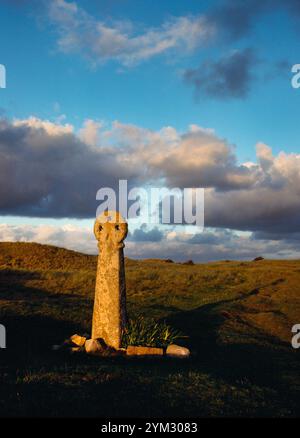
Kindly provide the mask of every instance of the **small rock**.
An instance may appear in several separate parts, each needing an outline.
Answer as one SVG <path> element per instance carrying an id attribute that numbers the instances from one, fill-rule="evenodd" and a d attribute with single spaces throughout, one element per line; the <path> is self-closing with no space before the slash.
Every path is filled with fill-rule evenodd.
<path id="1" fill-rule="evenodd" d="M 78 335 L 77 334 L 73 334 L 75 335 L 71 336 L 70 341 L 71 339 L 72 343 L 79 347 L 83 347 L 86 341 L 86 338 Z"/>
<path id="2" fill-rule="evenodd" d="M 102 354 L 105 349 L 101 343 L 98 339 L 87 339 L 84 345 L 85 347 L 85 351 L 89 354 Z"/>
<path id="3" fill-rule="evenodd" d="M 85 350 L 88 354 L 102 356 L 115 356 L 123 353 L 122 352 L 121 350 L 117 350 L 110 346 L 108 346 L 102 338 L 97 338 L 99 339 L 89 339 L 85 342 L 84 346 Z"/>
<path id="4" fill-rule="evenodd" d="M 193 260 L 188 260 L 188 261 L 181 263 L 184 265 L 194 265 L 194 264 Z"/>
<path id="5" fill-rule="evenodd" d="M 189 357 L 190 355 L 190 351 L 188 348 L 180 346 L 175 344 L 172 344 L 167 347 L 166 353 L 168 356 L 179 357 Z"/>
<path id="6" fill-rule="evenodd" d="M 138 356 L 159 355 L 163 355 L 163 349 L 161 348 L 150 347 L 136 346 L 128 346 L 126 350 L 126 354 L 132 356 Z"/>

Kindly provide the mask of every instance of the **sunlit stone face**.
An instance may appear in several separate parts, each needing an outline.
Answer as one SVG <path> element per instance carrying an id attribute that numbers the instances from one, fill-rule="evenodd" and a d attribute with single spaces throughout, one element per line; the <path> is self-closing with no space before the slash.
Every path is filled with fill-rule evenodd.
<path id="1" fill-rule="evenodd" d="M 102 338 L 108 345 L 118 349 L 121 344 L 122 331 L 126 323 L 126 297 L 125 274 L 123 249 L 124 245 L 123 240 L 127 237 L 128 226 L 124 219 L 118 212 L 108 211 L 101 214 L 95 221 L 94 230 L 95 236 L 98 241 L 99 252 L 96 281 L 92 331 L 92 339 Z"/>

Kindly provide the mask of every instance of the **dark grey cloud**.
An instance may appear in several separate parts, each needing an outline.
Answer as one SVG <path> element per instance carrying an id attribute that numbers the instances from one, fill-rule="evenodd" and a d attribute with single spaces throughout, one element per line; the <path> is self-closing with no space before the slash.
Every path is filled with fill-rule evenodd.
<path id="1" fill-rule="evenodd" d="M 0 211 L 2 215 L 8 214 L 13 215 L 41 217 L 67 217 L 86 218 L 95 216 L 97 204 L 95 195 L 98 189 L 102 187 L 115 187 L 118 183 L 119 178 L 129 179 L 133 177 L 132 173 L 118 163 L 116 153 L 106 149 L 104 150 L 89 146 L 72 133 L 58 132 L 54 134 L 41 127 L 33 127 L 27 124 L 13 125 L 3 119 L 0 123 Z"/>
<path id="2" fill-rule="evenodd" d="M 137 242 L 160 242 L 163 238 L 163 232 L 156 227 L 148 231 L 145 228 L 141 227 L 143 228 L 135 229 L 134 232 L 129 235 L 129 240 L 131 240 Z"/>
<path id="3" fill-rule="evenodd" d="M 252 235 L 252 239 L 257 240 L 267 240 L 284 241 L 288 242 L 292 241 L 296 243 L 298 241 L 297 245 L 299 245 L 299 250 L 300 248 L 299 242 L 300 240 L 300 231 L 296 231 L 292 233 L 289 233 L 289 231 L 283 232 L 274 232 L 258 231 L 253 233 Z"/>
<path id="4" fill-rule="evenodd" d="M 194 125 L 184 134 L 180 134 L 171 127 L 155 132 L 132 125 L 113 124 L 112 130 L 100 132 L 99 144 L 93 144 L 95 137 L 95 125 L 91 120 L 79 134 L 72 132 L 72 127 L 59 125 L 37 119 L 29 119 L 24 121 L 10 122 L 6 120 L 0 121 L 0 214 L 35 217 L 70 218 L 95 218 L 96 209 L 100 203 L 96 198 L 97 189 L 105 187 L 117 189 L 120 178 L 128 180 L 128 188 L 144 186 L 158 187 L 157 179 L 170 188 L 205 187 L 205 226 L 210 227 L 245 231 L 293 234 L 299 232 L 300 214 L 300 155 L 281 153 L 277 156 L 273 156 L 271 148 L 263 144 L 257 144 L 257 163 L 238 164 L 233 148 L 224 140 L 217 137 L 214 132 Z M 133 239 L 141 241 L 161 241 L 160 231 L 143 229 L 135 232 Z M 214 239 L 208 235 L 202 235 L 190 243 L 204 243 L 204 239 Z"/>
<path id="5" fill-rule="evenodd" d="M 197 67 L 186 70 L 184 74 L 185 81 L 194 87 L 196 98 L 206 96 L 218 99 L 241 99 L 246 97 L 255 81 L 268 81 L 280 76 L 289 78 L 291 63 L 287 60 L 276 60 L 268 61 L 259 59 L 255 50 L 247 48 L 224 56 L 216 60 L 206 60 Z M 216 40 L 224 52 L 234 43 L 241 40 L 251 33 L 260 22 L 264 15 L 280 10 L 289 14 L 290 18 L 295 19 L 300 18 L 300 0 L 287 0 L 283 2 L 279 0 L 267 0 L 263 1 L 257 0 L 246 1 L 242 0 L 225 0 L 207 12 L 206 16 L 207 20 L 216 30 Z M 258 64 L 264 64 L 263 68 L 258 69 Z"/>
<path id="6" fill-rule="evenodd" d="M 221 34 L 222 37 L 226 36 L 231 39 L 236 39 L 240 38 L 249 32 L 255 24 L 256 20 L 264 13 L 270 10 L 272 5 L 272 1 L 268 0 L 260 1 L 262 0 L 252 0 L 248 1 L 240 0 L 227 0 L 218 5 L 218 6 L 208 13 L 208 17 L 211 22 L 216 25 Z M 278 2 L 273 0 L 273 5 L 276 7 Z"/>
<path id="7" fill-rule="evenodd" d="M 247 0 L 225 0 L 222 2 L 218 2 L 218 5 L 207 12 L 207 20 L 216 26 L 219 32 L 219 39 L 231 40 L 235 41 L 244 37 L 256 28 L 255 27 L 264 15 L 280 10 L 289 14 L 290 18 L 298 20 L 300 17 L 300 4 L 299 0 Z"/>
<path id="8" fill-rule="evenodd" d="M 228 230 L 223 230 L 219 231 L 213 230 L 209 231 L 205 230 L 202 233 L 196 234 L 188 240 L 188 243 L 193 244 L 209 245 L 212 246 L 223 244 L 227 241 L 227 243 L 233 238 L 234 234 L 232 231 Z"/>
<path id="9" fill-rule="evenodd" d="M 259 62 L 258 56 L 254 50 L 250 48 L 241 50 L 237 50 L 215 61 L 209 60 L 204 61 L 198 68 L 186 70 L 184 74 L 184 80 L 189 84 L 193 86 L 197 97 L 203 96 L 207 96 L 219 99 L 238 99 L 245 98 L 248 94 L 255 79 L 255 69 Z"/>
<path id="10" fill-rule="evenodd" d="M 273 234 L 293 234 L 299 232 L 300 214 L 300 198 L 298 190 L 295 186 L 288 185 L 285 189 L 280 190 L 258 187 L 254 190 L 244 190 L 227 193 L 219 193 L 215 192 L 208 196 L 206 202 L 206 226 L 236 229 L 247 231 L 255 231 L 268 232 Z"/>
<path id="11" fill-rule="evenodd" d="M 220 189 L 228 187 L 244 187 L 249 185 L 249 178 L 255 181 L 247 168 L 236 166 L 235 159 L 230 147 L 212 133 L 201 130 L 187 133 L 182 136 L 176 133 L 175 142 L 179 142 L 179 147 L 174 149 L 168 138 L 168 132 L 156 133 L 130 125 L 117 124 L 108 134 L 109 139 L 114 134 L 114 146 L 87 144 L 94 138 L 93 124 L 87 124 L 85 130 L 78 135 L 60 125 L 37 119 L 29 119 L 15 123 L 2 119 L 0 123 L 0 214 L 36 217 L 53 217 L 86 218 L 93 217 L 100 202 L 96 200 L 96 192 L 103 187 L 115 188 L 117 193 L 119 179 L 128 179 L 128 188 L 134 185 L 140 186 L 145 182 L 161 177 L 166 177 L 168 184 L 183 187 L 193 186 L 196 179 L 201 186 L 214 186 Z M 194 155 L 192 168 L 185 160 Z"/>
<path id="12" fill-rule="evenodd" d="M 299 0 L 287 0 L 280 3 L 287 8 L 288 10 L 292 15 L 293 16 L 299 18 L 300 16 L 300 4 Z M 279 3 L 279 0 L 278 1 Z"/>

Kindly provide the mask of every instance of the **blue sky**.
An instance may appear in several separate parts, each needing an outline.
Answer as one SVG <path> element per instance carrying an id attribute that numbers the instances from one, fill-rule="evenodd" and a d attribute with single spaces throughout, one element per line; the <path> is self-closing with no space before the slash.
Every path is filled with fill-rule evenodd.
<path id="1" fill-rule="evenodd" d="M 2 115 L 10 124 L 15 119 L 26 121 L 30 116 L 59 125 L 71 124 L 76 135 L 86 120 L 101 121 L 106 130 L 110 130 L 114 121 L 155 132 L 169 126 L 175 129 L 178 135 L 184 135 L 192 125 L 213 129 L 217 138 L 232 145 L 237 166 L 249 161 L 257 163 L 255 144 L 262 143 L 271 147 L 274 157 L 282 151 L 286 154 L 299 154 L 298 108 L 300 103 L 300 91 L 291 88 L 291 66 L 300 62 L 299 12 L 295 0 L 287 1 L 284 7 L 275 1 L 263 9 L 256 0 L 250 2 L 173 0 L 159 1 L 105 0 L 97 2 L 86 0 L 69 1 L 57 0 L 47 2 L 17 1 L 2 1 L 0 7 L 0 63 L 5 65 L 7 73 L 7 89 L 0 89 L 0 106 Z M 2 207 L 3 221 L 8 225 L 45 223 L 49 224 L 76 223 L 88 226 L 89 220 L 80 221 L 69 212 L 68 217 L 52 218 L 46 215 L 41 219 L 25 212 L 23 217 L 13 209 Z M 223 66 L 236 78 L 232 89 L 224 74 Z M 254 233 L 259 231 L 257 227 L 243 225 L 236 231 Z M 221 188 L 209 183 L 207 187 Z M 240 11 L 245 22 L 241 24 Z"/>
<path id="2" fill-rule="evenodd" d="M 212 44 L 191 54 L 180 56 L 175 60 L 164 55 L 155 57 L 137 66 L 125 68 L 120 73 L 120 66 L 113 61 L 95 68 L 80 56 L 70 54 L 58 53 L 56 43 L 57 35 L 43 15 L 42 7 L 35 8 L 29 5 L 17 7 L 7 3 L 1 6 L 0 26 L 1 30 L 0 52 L 2 62 L 7 68 L 8 89 L 1 92 L 1 105 L 9 116 L 23 118 L 33 115 L 43 118 L 53 119 L 60 112 L 64 113 L 69 121 L 78 127 L 85 118 L 123 121 L 152 129 L 159 129 L 170 124 L 183 132 L 191 122 L 215 129 L 218 134 L 238 146 L 238 154 L 242 160 L 254 158 L 254 144 L 259 140 L 272 145 L 276 152 L 283 148 L 289 151 L 295 151 L 298 145 L 297 112 L 299 101 L 298 93 L 290 86 L 291 74 L 288 67 L 297 62 L 300 45 L 300 39 L 296 27 L 286 13 L 275 11 L 255 25 L 252 33 L 241 41 L 233 41 L 216 47 Z M 207 57 L 218 57 L 227 51 L 245 47 L 256 47 L 260 57 L 267 59 L 257 67 L 256 75 L 273 75 L 276 62 L 286 61 L 289 65 L 274 78 L 257 81 L 246 98 L 226 101 L 220 101 L 203 96 L 196 100 L 192 89 L 182 81 L 181 72 L 186 69 L 196 67 Z M 121 1 L 103 2 L 103 8 L 91 1 L 77 2 L 98 19 L 132 20 L 142 27 L 160 26 L 169 16 L 198 15 L 214 7 L 215 2 L 202 2 L 202 8 L 197 1 L 169 1 L 163 2 L 137 1 Z M 58 112 L 56 102 L 60 108 Z"/>

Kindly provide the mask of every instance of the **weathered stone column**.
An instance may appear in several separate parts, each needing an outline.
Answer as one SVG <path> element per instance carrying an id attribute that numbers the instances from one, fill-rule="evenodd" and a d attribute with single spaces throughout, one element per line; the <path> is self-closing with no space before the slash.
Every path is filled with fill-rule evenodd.
<path id="1" fill-rule="evenodd" d="M 127 317 L 126 312 L 126 292 L 125 277 L 124 258 L 123 251 L 124 245 L 123 240 L 127 237 L 128 226 L 120 213 L 113 211 L 105 211 L 95 220 L 94 230 L 95 236 L 98 241 L 99 252 L 96 281 L 94 306 L 92 326 L 92 339 L 102 338 L 106 344 L 117 349 L 121 346 L 121 341 L 122 331 L 125 326 Z"/>

